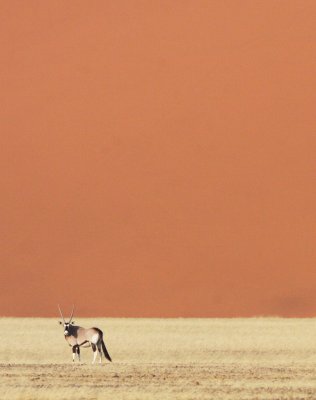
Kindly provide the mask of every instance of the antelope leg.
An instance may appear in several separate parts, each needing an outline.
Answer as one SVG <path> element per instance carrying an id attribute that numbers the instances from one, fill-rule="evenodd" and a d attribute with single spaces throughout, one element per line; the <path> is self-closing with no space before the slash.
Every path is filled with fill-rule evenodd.
<path id="1" fill-rule="evenodd" d="M 72 347 L 72 351 L 73 363 L 75 360 L 76 350 L 76 346 L 74 346 Z"/>
<path id="2" fill-rule="evenodd" d="M 93 354 L 94 357 L 93 358 L 92 364 L 94 364 L 96 360 L 97 353 L 97 349 L 96 345 L 92 343 L 91 346 L 92 344 Z"/>

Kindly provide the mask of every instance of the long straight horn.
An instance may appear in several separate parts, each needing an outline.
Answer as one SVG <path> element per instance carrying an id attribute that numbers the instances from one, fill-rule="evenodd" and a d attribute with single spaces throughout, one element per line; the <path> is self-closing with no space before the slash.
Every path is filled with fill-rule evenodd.
<path id="1" fill-rule="evenodd" d="M 69 324 L 72 320 L 74 312 L 74 307 L 75 309 L 74 303 L 73 305 L 72 312 L 69 320 Z"/>
<path id="2" fill-rule="evenodd" d="M 64 318 L 61 310 L 59 305 L 58 303 L 58 307 L 59 311 L 64 323 L 65 323 L 65 319 Z"/>

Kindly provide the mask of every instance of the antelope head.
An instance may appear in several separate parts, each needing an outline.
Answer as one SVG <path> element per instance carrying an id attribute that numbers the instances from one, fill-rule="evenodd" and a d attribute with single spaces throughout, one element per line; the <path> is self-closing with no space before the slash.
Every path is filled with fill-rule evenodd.
<path id="1" fill-rule="evenodd" d="M 61 310 L 59 305 L 58 303 L 58 308 L 62 319 L 63 320 L 58 322 L 60 323 L 58 324 L 63 325 L 64 331 L 64 335 L 66 336 L 70 336 L 72 333 L 72 326 L 73 326 L 75 322 L 73 321 L 72 320 L 74 312 L 74 304 L 72 310 L 71 315 L 68 321 L 67 322 L 64 318 Z"/>

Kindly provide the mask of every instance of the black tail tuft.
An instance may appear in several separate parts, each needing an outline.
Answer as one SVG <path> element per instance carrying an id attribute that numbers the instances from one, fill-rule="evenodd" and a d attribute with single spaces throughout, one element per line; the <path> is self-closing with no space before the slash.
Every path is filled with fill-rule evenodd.
<path id="1" fill-rule="evenodd" d="M 106 348 L 104 341 L 102 339 L 101 345 L 102 343 L 102 349 L 105 356 L 111 363 L 112 361 L 112 360 Z"/>

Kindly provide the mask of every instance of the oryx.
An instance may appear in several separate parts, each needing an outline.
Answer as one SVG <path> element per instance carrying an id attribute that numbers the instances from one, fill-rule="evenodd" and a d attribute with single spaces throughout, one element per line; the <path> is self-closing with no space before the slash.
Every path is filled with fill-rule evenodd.
<path id="1" fill-rule="evenodd" d="M 64 331 L 64 336 L 69 345 L 72 349 L 73 360 L 74 362 L 76 353 L 80 362 L 80 347 L 92 347 L 93 353 L 93 359 L 92 364 L 96 361 L 97 352 L 99 352 L 100 362 L 102 362 L 102 350 L 105 357 L 110 361 L 112 361 L 110 356 L 106 348 L 103 338 L 103 332 L 99 328 L 93 327 L 88 329 L 78 326 L 74 325 L 74 321 L 72 321 L 73 316 L 74 312 L 74 305 L 73 307 L 71 315 L 67 323 L 64 318 L 61 310 L 59 304 L 58 306 L 61 317 L 63 321 L 59 321 L 59 324 L 63 325 Z"/>

